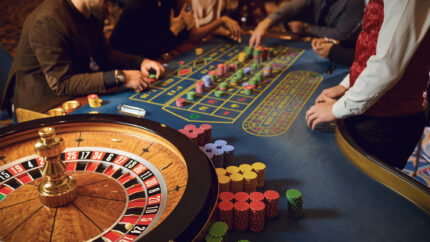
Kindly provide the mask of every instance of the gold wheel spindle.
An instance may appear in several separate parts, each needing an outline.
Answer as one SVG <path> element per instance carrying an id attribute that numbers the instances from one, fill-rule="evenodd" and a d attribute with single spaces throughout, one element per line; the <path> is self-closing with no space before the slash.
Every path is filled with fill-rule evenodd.
<path id="1" fill-rule="evenodd" d="M 43 178 L 38 188 L 40 200 L 45 206 L 53 208 L 64 206 L 75 200 L 78 195 L 76 180 L 72 177 L 65 174 L 66 167 L 63 161 L 61 161 L 60 156 L 65 148 L 64 140 L 55 134 L 55 129 L 51 127 L 47 127 L 39 130 L 40 140 L 36 143 L 34 147 L 37 154 L 42 157 L 45 163 L 42 169 Z"/>

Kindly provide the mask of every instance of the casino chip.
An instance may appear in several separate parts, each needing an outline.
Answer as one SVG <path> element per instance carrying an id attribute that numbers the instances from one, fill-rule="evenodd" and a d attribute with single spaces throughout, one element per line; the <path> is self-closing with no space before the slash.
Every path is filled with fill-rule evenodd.
<path id="1" fill-rule="evenodd" d="M 303 200 L 302 195 L 300 191 L 295 189 L 289 189 L 288 191 L 287 189 L 286 195 L 288 202 L 288 206 L 289 216 L 294 219 L 297 219 L 302 217 L 303 215 Z"/>

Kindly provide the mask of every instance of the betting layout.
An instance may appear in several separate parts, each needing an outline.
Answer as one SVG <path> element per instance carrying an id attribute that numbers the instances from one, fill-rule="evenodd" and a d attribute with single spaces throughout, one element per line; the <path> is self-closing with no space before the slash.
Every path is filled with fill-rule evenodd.
<path id="1" fill-rule="evenodd" d="M 152 84 L 151 89 L 131 96 L 131 100 L 162 106 L 162 109 L 181 119 L 192 122 L 223 123 L 234 123 L 255 103 L 263 102 L 265 105 L 260 105 L 252 111 L 252 115 L 242 125 L 244 130 L 251 134 L 259 136 L 275 136 L 284 133 L 289 127 L 322 80 L 322 74 L 308 71 L 288 72 L 288 68 L 304 53 L 304 49 L 278 44 L 270 48 L 262 48 L 259 58 L 255 58 L 256 51 L 242 45 L 230 44 L 222 44 L 220 45 L 203 45 L 204 54 L 194 56 L 189 62 L 169 63 L 171 67 L 173 63 L 176 68 L 164 78 Z M 270 49 L 269 54 L 261 54 L 266 50 Z M 282 128 L 278 125 L 283 122 Z M 207 82 L 209 77 L 211 83 Z M 247 55 L 244 59 L 243 54 Z"/>

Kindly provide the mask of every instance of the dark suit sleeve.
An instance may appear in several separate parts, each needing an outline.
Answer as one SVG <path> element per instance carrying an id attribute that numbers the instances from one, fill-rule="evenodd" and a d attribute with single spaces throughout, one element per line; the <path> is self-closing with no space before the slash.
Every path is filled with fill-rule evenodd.
<path id="1" fill-rule="evenodd" d="M 354 58 L 355 50 L 354 48 L 346 48 L 340 45 L 333 45 L 329 53 L 328 59 L 333 62 L 339 64 L 346 66 L 351 66 L 353 62 Z"/>
<path id="2" fill-rule="evenodd" d="M 322 37 L 327 37 L 340 40 L 345 40 L 350 38 L 353 34 L 360 26 L 363 16 L 364 4 L 363 0 L 348 0 L 345 5 L 345 9 L 341 12 L 338 20 L 336 26 L 331 27 L 312 25 L 311 28 L 311 34 L 315 36 Z"/>
<path id="3" fill-rule="evenodd" d="M 302 14 L 306 8 L 309 11 L 312 6 L 311 0 L 292 0 L 287 2 L 282 3 L 280 7 L 275 11 L 268 16 L 268 18 L 272 20 L 272 25 L 275 25 L 282 21 L 285 22 L 285 21 L 289 21 L 294 18 Z"/>
<path id="4" fill-rule="evenodd" d="M 72 59 L 70 51 L 72 50 L 65 34 L 55 19 L 44 18 L 35 22 L 30 31 L 29 40 L 31 46 L 41 67 L 42 71 L 51 90 L 60 96 L 69 96 L 82 95 L 90 93 L 104 92 L 106 91 L 102 72 L 92 73 L 77 73 L 72 64 Z"/>

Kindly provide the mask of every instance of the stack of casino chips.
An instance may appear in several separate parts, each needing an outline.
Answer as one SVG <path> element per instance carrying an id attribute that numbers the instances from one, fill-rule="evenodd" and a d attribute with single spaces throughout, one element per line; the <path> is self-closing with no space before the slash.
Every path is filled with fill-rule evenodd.
<path id="1" fill-rule="evenodd" d="M 176 106 L 179 107 L 184 107 L 186 103 L 186 99 L 184 98 L 180 98 L 176 99 Z"/>
<path id="2" fill-rule="evenodd" d="M 238 56 L 238 60 L 240 63 L 244 63 L 246 61 L 247 57 L 247 53 L 245 52 L 240 52 Z"/>
<path id="3" fill-rule="evenodd" d="M 189 91 L 187 94 L 187 100 L 192 101 L 196 98 L 196 92 L 194 91 Z"/>
<path id="4" fill-rule="evenodd" d="M 212 81 L 212 77 L 211 79 L 210 75 L 206 75 L 202 76 L 202 78 L 204 85 L 205 88 L 211 88 Z"/>
<path id="5" fill-rule="evenodd" d="M 103 100 L 99 98 L 97 94 L 91 94 L 87 96 L 89 106 L 92 108 L 97 108 L 101 106 L 102 101 Z"/>
<path id="6" fill-rule="evenodd" d="M 179 129 L 178 131 L 185 135 L 190 139 L 197 145 L 199 146 L 203 146 L 210 142 L 212 134 L 212 126 L 209 124 L 202 124 L 198 129 L 195 125 L 191 124 L 187 124 L 189 125 L 185 125 L 183 129 Z"/>
<path id="7" fill-rule="evenodd" d="M 220 201 L 218 204 L 218 220 L 223 222 L 227 224 L 229 229 L 233 228 L 234 216 L 234 207 L 233 202 L 229 201 Z"/>
<path id="8" fill-rule="evenodd" d="M 245 53 L 247 58 L 252 58 L 253 49 L 254 48 L 250 46 L 246 46 L 245 49 Z"/>
<path id="9" fill-rule="evenodd" d="M 288 191 L 287 189 L 286 195 L 288 202 L 288 206 L 289 216 L 294 219 L 297 219 L 302 217 L 303 215 L 303 199 L 300 191 L 295 189 L 289 189 Z"/>
<path id="10" fill-rule="evenodd" d="M 224 75 L 226 71 L 225 64 L 220 63 L 220 64 L 217 65 L 217 76 L 222 76 L 220 77 L 224 76 Z"/>
<path id="11" fill-rule="evenodd" d="M 244 70 L 244 74 L 247 75 L 251 74 L 252 72 L 252 70 L 250 66 L 245 66 L 243 70 Z"/>
<path id="12" fill-rule="evenodd" d="M 263 50 L 262 47 L 258 46 L 254 48 L 253 53 L 253 57 L 254 63 L 260 64 L 262 60 L 262 53 L 263 55 L 262 50 Z"/>
<path id="13" fill-rule="evenodd" d="M 279 193 L 273 190 L 269 190 L 264 192 L 264 197 L 266 204 L 266 217 L 269 218 L 274 218 L 277 216 L 278 210 L 278 205 L 280 196 Z"/>
<path id="14" fill-rule="evenodd" d="M 268 64 L 264 66 L 263 71 L 263 77 L 270 77 L 272 73 L 272 65 L 270 64 Z"/>
<path id="15" fill-rule="evenodd" d="M 244 231 L 248 229 L 249 223 L 249 207 L 250 207 L 249 203 L 248 203 L 244 201 L 239 201 L 235 203 L 234 204 L 234 228 L 239 231 Z"/>
<path id="16" fill-rule="evenodd" d="M 280 196 L 276 191 L 270 190 L 263 193 L 261 192 L 253 192 L 249 194 L 245 192 L 239 192 L 235 193 L 231 192 L 220 192 L 219 198 L 222 205 L 218 207 L 219 220 L 228 223 L 233 219 L 232 222 L 233 228 L 239 231 L 244 231 L 247 229 L 256 232 L 262 231 L 264 228 L 265 218 L 275 218 L 278 213 L 278 203 Z M 232 219 L 230 208 L 233 207 L 233 217 Z"/>
<path id="17" fill-rule="evenodd" d="M 211 70 L 210 72 L 209 70 L 209 74 L 208 72 L 210 78 L 211 78 L 212 83 L 213 82 L 217 81 L 217 71 L 213 70 Z"/>
<path id="18" fill-rule="evenodd" d="M 231 72 L 235 72 L 237 69 L 237 64 L 235 63 L 229 63 L 228 66 L 228 71 Z"/>
<path id="19" fill-rule="evenodd" d="M 196 88 L 195 86 L 196 93 L 200 94 L 204 93 L 204 89 L 205 85 L 204 81 L 200 81 L 196 83 Z"/>
<path id="20" fill-rule="evenodd" d="M 260 162 L 254 162 L 252 165 L 252 170 L 257 173 L 257 187 L 260 188 L 264 186 L 265 176 L 265 171 L 266 165 L 264 163 Z"/>
<path id="21" fill-rule="evenodd" d="M 152 83 L 156 82 L 157 78 L 156 80 L 156 74 L 150 74 L 149 77 L 149 81 Z"/>
<path id="22" fill-rule="evenodd" d="M 246 171 L 248 172 L 243 173 L 244 181 L 244 191 L 247 192 L 254 192 L 256 191 L 257 183 L 257 175 L 255 172 L 251 171 Z"/>
<path id="23" fill-rule="evenodd" d="M 205 241 L 207 242 L 218 241 L 225 241 L 227 240 L 226 236 L 228 231 L 228 225 L 225 223 L 221 221 L 216 221 L 218 222 L 213 223 L 210 228 L 209 227 L 208 233 L 205 238 Z"/>
<path id="24" fill-rule="evenodd" d="M 217 140 L 213 143 L 208 143 L 201 147 L 200 147 L 202 151 L 206 153 L 209 158 L 211 158 L 213 163 L 215 167 L 224 167 L 228 166 L 233 162 L 234 158 L 234 153 L 235 147 L 231 145 L 227 144 L 228 143 L 224 140 Z"/>
<path id="25" fill-rule="evenodd" d="M 254 201 L 250 203 L 250 210 L 249 225 L 249 229 L 254 232 L 260 232 L 265 229 L 264 228 L 265 218 L 265 206 L 264 202 L 260 201 Z"/>

